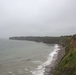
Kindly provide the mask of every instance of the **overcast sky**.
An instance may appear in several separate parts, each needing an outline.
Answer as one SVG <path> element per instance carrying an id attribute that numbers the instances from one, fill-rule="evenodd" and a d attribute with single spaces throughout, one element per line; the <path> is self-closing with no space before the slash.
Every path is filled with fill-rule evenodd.
<path id="1" fill-rule="evenodd" d="M 7 38 L 11 36 L 31 36 L 29 35 L 36 36 L 54 36 L 74 34 L 76 33 L 76 0 L 0 0 L 0 37 L 2 38 L 6 37 Z"/>

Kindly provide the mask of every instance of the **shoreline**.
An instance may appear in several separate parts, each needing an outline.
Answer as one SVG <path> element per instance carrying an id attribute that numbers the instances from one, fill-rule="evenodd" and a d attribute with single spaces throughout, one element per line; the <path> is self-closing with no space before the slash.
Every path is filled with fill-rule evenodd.
<path id="1" fill-rule="evenodd" d="M 49 66 L 48 64 L 45 68 L 45 70 L 44 75 L 53 75 L 56 70 L 56 69 L 58 66 L 60 62 L 65 55 L 65 48 L 60 45 L 58 45 L 57 51 L 56 49 L 57 54 L 54 54 L 52 61 Z"/>

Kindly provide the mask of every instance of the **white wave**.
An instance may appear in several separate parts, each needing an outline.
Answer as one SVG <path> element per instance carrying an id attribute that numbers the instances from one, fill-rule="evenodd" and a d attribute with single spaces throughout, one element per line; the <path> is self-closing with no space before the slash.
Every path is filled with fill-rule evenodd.
<path id="1" fill-rule="evenodd" d="M 17 75 L 11 71 L 7 73 L 9 73 L 9 75 Z"/>
<path id="2" fill-rule="evenodd" d="M 58 51 L 60 50 L 58 45 L 56 43 L 55 48 L 49 55 L 47 59 L 47 61 L 46 61 L 37 67 L 36 70 L 32 71 L 31 70 L 32 75 L 44 75 L 45 69 L 45 67 L 51 64 L 53 60 L 55 60 L 57 57 Z"/>
<path id="3" fill-rule="evenodd" d="M 32 61 L 32 63 L 37 64 L 42 64 L 44 62 L 38 61 Z"/>
<path id="4" fill-rule="evenodd" d="M 11 71 L 7 73 L 11 74 L 14 72 Z"/>
<path id="5" fill-rule="evenodd" d="M 28 71 L 28 68 L 27 67 L 23 70 Z"/>
<path id="6" fill-rule="evenodd" d="M 22 69 L 20 69 L 19 68 L 18 73 L 22 74 Z"/>

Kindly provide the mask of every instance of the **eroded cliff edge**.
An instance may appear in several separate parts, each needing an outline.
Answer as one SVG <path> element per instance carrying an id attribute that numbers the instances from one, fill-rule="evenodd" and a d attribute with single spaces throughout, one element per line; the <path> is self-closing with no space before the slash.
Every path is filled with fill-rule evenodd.
<path id="1" fill-rule="evenodd" d="M 52 75 L 76 75 L 76 35 L 73 35 L 73 37 L 72 35 L 66 45 L 65 52 L 66 50 L 66 54 L 62 60 L 59 64 L 57 68 L 56 69 L 55 73 Z"/>

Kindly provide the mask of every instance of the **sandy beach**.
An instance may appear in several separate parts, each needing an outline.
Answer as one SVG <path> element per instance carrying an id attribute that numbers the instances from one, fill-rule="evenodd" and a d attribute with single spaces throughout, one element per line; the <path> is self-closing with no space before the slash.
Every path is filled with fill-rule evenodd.
<path id="1" fill-rule="evenodd" d="M 53 59 L 50 65 L 46 66 L 45 69 L 44 75 L 53 75 L 55 71 L 59 64 L 59 63 L 64 56 L 65 54 L 65 48 L 60 45 L 59 46 L 59 50 L 57 50 L 57 55 L 56 53 L 53 57 Z"/>

